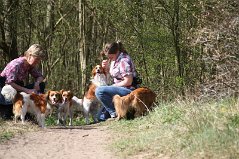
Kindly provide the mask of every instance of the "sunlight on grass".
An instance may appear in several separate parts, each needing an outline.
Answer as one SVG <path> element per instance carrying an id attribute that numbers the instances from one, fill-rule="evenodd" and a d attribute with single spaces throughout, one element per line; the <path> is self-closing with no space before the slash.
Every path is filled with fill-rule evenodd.
<path id="1" fill-rule="evenodd" d="M 23 125 L 20 120 L 15 124 L 12 120 L 7 121 L 3 120 L 0 117 L 0 143 L 10 139 L 14 137 L 15 135 L 22 134 L 29 132 L 38 131 L 42 129 L 36 124 L 38 123 L 31 123 L 34 121 L 26 121 L 25 125 L 24 123 Z M 56 126 L 57 120 L 57 118 L 55 114 L 51 116 L 48 116 L 45 121 L 46 127 Z M 82 115 L 74 118 L 73 119 L 73 126 L 76 126 L 85 125 L 85 120 Z M 69 119 L 67 119 L 67 124 L 69 123 Z M 93 122 L 93 119 L 90 119 L 91 122 Z"/>
<path id="2" fill-rule="evenodd" d="M 153 158 L 157 156 L 165 156 L 171 158 L 239 158 L 239 113 L 238 104 L 232 99 L 220 101 L 208 103 L 182 102 L 178 102 L 158 105 L 153 112 L 148 115 L 131 121 L 123 120 L 117 122 L 113 122 L 110 126 L 114 132 L 115 136 L 115 140 L 112 144 L 114 149 L 120 156 L 125 157 L 132 155 L 132 156 L 144 153 L 152 154 L 150 157 L 149 155 L 145 158 Z"/>
<path id="3" fill-rule="evenodd" d="M 73 126 L 75 126 L 86 125 L 85 120 L 85 119 L 82 114 L 77 114 L 77 116 L 74 116 L 72 122 Z M 58 117 L 57 119 L 57 114 L 53 114 L 53 115 L 47 117 L 45 123 L 46 121 L 46 126 L 57 126 L 57 121 Z M 69 117 L 67 117 L 66 124 L 67 126 L 69 123 Z M 93 122 L 93 118 L 91 117 L 89 118 L 90 122 Z"/>
<path id="4" fill-rule="evenodd" d="M 30 122 L 26 122 L 26 124 L 21 124 L 21 122 L 15 124 L 13 121 L 3 121 L 1 118 L 0 121 L 0 143 L 10 139 L 13 137 L 18 134 L 23 134 L 23 133 L 36 131 L 40 129 L 38 126 L 39 125 L 34 124 Z"/>

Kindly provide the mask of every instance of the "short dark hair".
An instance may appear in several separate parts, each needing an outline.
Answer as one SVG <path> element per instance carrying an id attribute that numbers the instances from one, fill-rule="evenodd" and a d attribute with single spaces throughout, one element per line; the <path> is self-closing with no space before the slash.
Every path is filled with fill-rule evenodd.
<path id="1" fill-rule="evenodd" d="M 109 47 L 108 48 L 108 52 L 106 53 L 111 54 L 116 54 L 118 50 L 119 51 L 127 54 L 127 52 L 124 48 L 122 43 L 119 41 L 117 42 L 115 42 L 111 43 Z"/>
<path id="2" fill-rule="evenodd" d="M 108 50 L 108 54 L 116 54 L 117 52 L 118 50 L 119 52 L 119 48 L 118 43 L 114 42 L 112 43 L 111 43 Z"/>

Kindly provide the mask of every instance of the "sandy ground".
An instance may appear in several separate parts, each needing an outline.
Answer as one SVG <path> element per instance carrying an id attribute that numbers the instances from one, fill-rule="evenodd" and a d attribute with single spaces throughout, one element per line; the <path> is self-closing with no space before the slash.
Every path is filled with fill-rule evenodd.
<path id="1" fill-rule="evenodd" d="M 117 158 L 109 149 L 108 145 L 111 139 L 110 131 L 107 128 L 107 126 L 97 125 L 99 124 L 94 124 L 94 125 L 74 127 L 66 127 L 68 128 L 60 127 L 55 127 L 49 128 L 35 132 L 30 132 L 23 135 L 16 136 L 16 137 L 4 143 L 0 144 L 0 159 L 104 159 L 113 159 Z"/>

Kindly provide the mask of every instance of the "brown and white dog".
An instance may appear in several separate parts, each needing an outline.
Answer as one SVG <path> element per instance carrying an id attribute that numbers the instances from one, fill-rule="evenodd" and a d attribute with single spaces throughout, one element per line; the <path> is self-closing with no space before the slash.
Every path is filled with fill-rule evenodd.
<path id="1" fill-rule="evenodd" d="M 156 98 L 156 94 L 151 90 L 145 87 L 140 88 L 136 89 L 129 94 L 125 96 L 120 97 L 119 95 L 115 95 L 113 98 L 113 102 L 116 110 L 118 120 L 126 117 L 127 113 L 133 113 L 133 117 L 138 117 L 144 115 L 147 111 L 151 110 L 154 102 L 155 102 Z"/>
<path id="2" fill-rule="evenodd" d="M 73 93 L 71 91 L 65 90 L 61 90 L 60 93 L 62 97 L 62 101 L 58 106 L 58 117 L 57 124 L 60 124 L 60 121 L 62 121 L 64 126 L 66 125 L 66 121 L 68 114 L 70 119 L 69 123 L 69 126 L 72 126 L 73 112 L 73 102 L 72 104 Z"/>
<path id="3" fill-rule="evenodd" d="M 58 95 L 55 99 L 54 94 L 58 94 L 54 91 L 49 91 L 45 94 L 37 94 L 33 93 L 31 94 L 27 94 L 24 92 L 17 92 L 11 85 L 7 85 L 3 87 L 1 92 L 5 99 L 9 101 L 13 101 L 13 107 L 14 119 L 16 123 L 18 119 L 16 118 L 21 117 L 22 122 L 24 125 L 25 120 L 25 116 L 27 112 L 31 113 L 36 115 L 39 126 L 40 126 L 45 129 L 45 116 L 52 112 L 53 106 L 60 100 Z"/>
<path id="4" fill-rule="evenodd" d="M 89 124 L 89 115 L 91 114 L 93 118 L 94 122 L 97 122 L 97 114 L 100 104 L 98 100 L 95 95 L 95 91 L 96 87 L 101 86 L 107 85 L 108 83 L 107 78 L 107 74 L 104 70 L 101 65 L 97 65 L 93 68 L 92 73 L 92 75 L 93 79 L 92 79 L 88 89 L 84 96 L 83 101 L 83 110 L 86 122 L 86 124 Z"/>

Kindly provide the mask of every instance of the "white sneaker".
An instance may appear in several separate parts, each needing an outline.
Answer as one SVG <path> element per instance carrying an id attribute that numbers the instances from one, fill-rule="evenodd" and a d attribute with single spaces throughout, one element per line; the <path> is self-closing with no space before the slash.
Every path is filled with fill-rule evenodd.
<path id="1" fill-rule="evenodd" d="M 117 117 L 115 112 L 110 114 L 111 118 L 116 118 Z"/>

